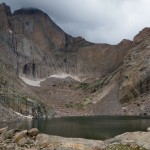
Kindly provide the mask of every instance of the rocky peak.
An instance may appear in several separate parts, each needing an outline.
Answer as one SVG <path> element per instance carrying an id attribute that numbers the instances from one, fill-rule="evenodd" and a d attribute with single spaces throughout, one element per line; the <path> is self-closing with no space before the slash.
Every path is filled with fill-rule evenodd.
<path id="1" fill-rule="evenodd" d="M 123 39 L 120 43 L 122 45 L 127 45 L 132 44 L 132 41 L 127 39 Z"/>
<path id="2" fill-rule="evenodd" d="M 10 7 L 8 6 L 4 3 L 0 4 L 0 32 L 4 32 L 3 33 L 9 32 L 8 21 L 8 16 L 11 16 L 12 14 L 10 10 Z"/>
<path id="3" fill-rule="evenodd" d="M 49 29 L 47 28 L 51 28 L 50 27 L 54 30 L 55 29 L 61 31 L 59 32 L 63 32 L 61 28 L 55 24 L 51 18 L 44 12 L 43 11 L 36 8 L 23 8 L 19 9 L 15 11 L 14 12 L 13 14 L 14 18 L 18 19 L 19 17 L 21 20 L 25 20 L 23 19 L 27 20 L 32 21 L 33 19 L 34 23 L 38 24 L 38 26 L 46 27 L 44 26 L 48 25 L 46 29 L 45 27 L 45 31 Z"/>
<path id="4" fill-rule="evenodd" d="M 7 15 L 11 15 L 12 14 L 9 6 L 8 7 L 5 3 L 1 3 L 3 4 L 0 4 L 0 13 L 3 12 Z"/>
<path id="5" fill-rule="evenodd" d="M 147 27 L 145 28 L 141 31 L 134 37 L 133 42 L 134 45 L 137 44 L 141 43 L 144 39 L 150 35 L 150 28 Z"/>
<path id="6" fill-rule="evenodd" d="M 29 39 L 38 44 L 42 49 L 46 50 L 50 48 L 51 49 L 60 49 L 64 48 L 66 40 L 66 35 L 60 27 L 56 25 L 48 15 L 44 12 L 38 9 L 34 8 L 21 8 L 23 9 L 16 10 L 13 14 L 11 20 L 12 31 L 15 33 L 20 34 L 20 33 L 24 35 Z"/>
<path id="7" fill-rule="evenodd" d="M 42 11 L 36 8 L 20 8 L 22 9 L 17 9 L 19 10 L 14 11 L 14 15 L 33 15 L 37 14 L 46 16 L 47 18 L 48 16 L 48 15 Z"/>

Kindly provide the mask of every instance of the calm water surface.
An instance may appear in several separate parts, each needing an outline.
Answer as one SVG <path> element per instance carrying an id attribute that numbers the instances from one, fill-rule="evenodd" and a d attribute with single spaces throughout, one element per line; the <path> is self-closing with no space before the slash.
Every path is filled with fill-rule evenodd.
<path id="1" fill-rule="evenodd" d="M 117 135 L 121 134 L 125 132 L 142 131 L 146 131 L 149 126 L 150 128 L 150 117 L 121 117 L 99 116 L 96 116 L 92 117 L 71 117 L 52 119 L 45 120 L 41 119 L 37 120 L 14 123 L 7 123 L 9 124 L 0 123 L 0 127 L 8 126 L 11 128 L 16 128 L 29 129 L 33 127 L 39 128 L 40 132 L 52 135 L 57 135 L 67 137 L 74 137 L 92 139 L 99 139 L 101 140 L 108 139 Z"/>

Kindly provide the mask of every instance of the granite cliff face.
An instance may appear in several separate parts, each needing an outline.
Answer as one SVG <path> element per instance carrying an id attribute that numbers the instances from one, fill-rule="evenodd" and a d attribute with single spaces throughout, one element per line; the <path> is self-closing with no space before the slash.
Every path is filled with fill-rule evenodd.
<path id="1" fill-rule="evenodd" d="M 12 14 L 8 5 L 2 3 L 0 6 L 0 60 L 0 101 L 4 106 L 27 115 L 30 114 L 36 117 L 42 116 L 61 115 L 76 115 L 113 114 L 123 114 L 128 112 L 125 107 L 130 105 L 129 102 L 144 93 L 149 92 L 149 40 L 150 29 L 146 28 L 143 30 L 135 37 L 133 41 L 125 40 L 116 45 L 102 44 L 96 44 L 87 41 L 81 37 L 73 37 L 67 34 L 51 20 L 49 16 L 40 10 L 31 8 L 27 9 L 21 9 L 17 10 Z M 57 79 L 54 77 L 58 77 L 64 79 Z M 135 113 L 139 112 L 137 109 Z M 15 99 L 19 96 L 18 100 Z"/>

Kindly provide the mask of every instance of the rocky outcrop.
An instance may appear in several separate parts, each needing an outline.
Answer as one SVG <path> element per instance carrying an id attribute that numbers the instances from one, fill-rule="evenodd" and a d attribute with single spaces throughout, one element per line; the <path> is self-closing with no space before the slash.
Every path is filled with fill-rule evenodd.
<path id="1" fill-rule="evenodd" d="M 105 141 L 105 143 L 109 143 L 109 145 L 113 145 L 113 143 L 117 144 L 130 145 L 131 147 L 131 149 L 140 149 L 140 146 L 142 150 L 143 149 L 149 150 L 150 148 L 149 140 L 148 139 L 150 135 L 150 133 L 148 132 L 143 132 L 137 131 L 139 132 L 128 132 L 117 136 L 111 139 Z M 110 147 L 114 147 L 112 146 L 107 146 Z"/>
<path id="2" fill-rule="evenodd" d="M 133 42 L 133 46 L 130 51 L 125 60 L 121 70 L 121 79 L 120 96 L 120 100 L 123 102 L 127 102 L 139 96 L 149 92 L 150 88 L 150 67 L 149 63 L 150 53 L 150 40 L 149 36 L 150 34 L 150 30 L 149 28 L 145 28 L 136 36 L 135 37 Z"/>
<path id="3" fill-rule="evenodd" d="M 28 118 L 24 118 L 16 114 L 15 112 L 8 108 L 6 108 L 1 105 L 0 106 L 0 119 L 1 123 L 5 122 L 9 122 L 16 121 L 17 122 L 22 120 L 26 120 Z"/>
<path id="4" fill-rule="evenodd" d="M 117 69 L 113 72 L 108 74 L 102 78 L 101 78 L 93 83 L 89 84 L 87 88 L 87 91 L 95 91 L 90 95 L 86 101 L 87 104 L 93 103 L 92 106 L 93 112 L 97 114 L 103 114 L 107 115 L 108 114 L 112 114 L 117 115 L 115 114 L 124 115 L 150 115 L 150 100 L 149 102 L 150 94 L 150 69 L 149 65 L 150 51 L 149 46 L 150 48 L 150 37 L 149 39 L 150 32 L 150 28 L 146 28 L 141 31 L 140 31 L 138 35 L 135 36 L 131 48 L 127 54 L 122 65 Z M 110 90 L 112 85 L 117 85 L 114 89 Z M 109 108 L 112 108 L 107 111 L 105 111 Z"/>
<path id="5" fill-rule="evenodd" d="M 17 117 L 17 112 L 25 116 L 29 116 L 35 118 L 45 118 L 52 117 L 54 114 L 53 109 L 44 105 L 39 99 L 28 92 L 29 93 L 25 93 L 27 92 L 26 86 L 25 88 L 19 81 L 14 78 L 6 76 L 0 74 L 0 105 L 4 106 L 2 110 L 6 113 L 1 113 L 0 119 L 1 117 L 1 122 L 9 122 L 13 120 L 13 119 L 16 121 L 20 119 L 21 117 L 21 115 Z M 7 115 L 8 114 L 10 115 Z"/>
<path id="6" fill-rule="evenodd" d="M 0 15 L 1 19 L 0 26 L 0 32 L 5 32 L 3 33 L 8 32 L 9 32 L 8 20 L 8 16 L 11 16 L 12 14 L 10 10 L 10 7 L 8 6 L 4 3 L 3 2 L 0 6 Z"/>
<path id="7" fill-rule="evenodd" d="M 63 150 L 87 150 L 85 149 L 92 150 L 114 150 L 119 149 L 124 150 L 122 149 L 135 150 L 149 150 L 150 148 L 149 140 L 150 134 L 149 132 L 141 132 L 125 133 L 108 140 L 104 141 L 96 140 L 92 140 L 73 138 L 66 138 L 57 136 L 53 136 L 40 133 L 38 135 L 38 129 L 24 130 L 22 131 L 15 129 L 8 130 L 8 128 L 2 128 L 4 129 L 0 129 L 0 148 L 3 149 L 8 150 L 12 149 L 25 150 L 29 149 L 32 150 L 57 150 L 55 149 Z M 37 134 L 30 134 L 31 132 Z"/>

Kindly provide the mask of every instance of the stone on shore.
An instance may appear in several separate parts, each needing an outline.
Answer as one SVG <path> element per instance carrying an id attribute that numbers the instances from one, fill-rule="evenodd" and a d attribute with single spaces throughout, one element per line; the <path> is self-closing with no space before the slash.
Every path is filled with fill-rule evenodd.
<path id="1" fill-rule="evenodd" d="M 45 134 L 39 134 L 38 136 L 37 134 L 36 141 L 40 147 L 47 147 L 49 144 L 49 136 Z"/>
<path id="2" fill-rule="evenodd" d="M 2 133 L 7 131 L 8 129 L 8 127 L 4 127 L 6 128 L 1 128 L 0 130 L 0 134 L 2 134 Z"/>
<path id="3" fill-rule="evenodd" d="M 7 131 L 2 134 L 3 137 L 7 139 L 12 139 L 17 131 L 19 130 L 15 129 L 10 129 L 12 130 Z"/>
<path id="4" fill-rule="evenodd" d="M 37 128 L 33 128 L 28 131 L 28 135 L 32 136 L 30 137 L 37 136 L 39 132 Z"/>
<path id="5" fill-rule="evenodd" d="M 150 132 L 150 127 L 148 127 L 147 130 L 148 131 Z"/>
<path id="6" fill-rule="evenodd" d="M 18 133 L 14 136 L 13 142 L 17 143 L 21 140 L 27 137 L 27 130 L 24 130 Z"/>

